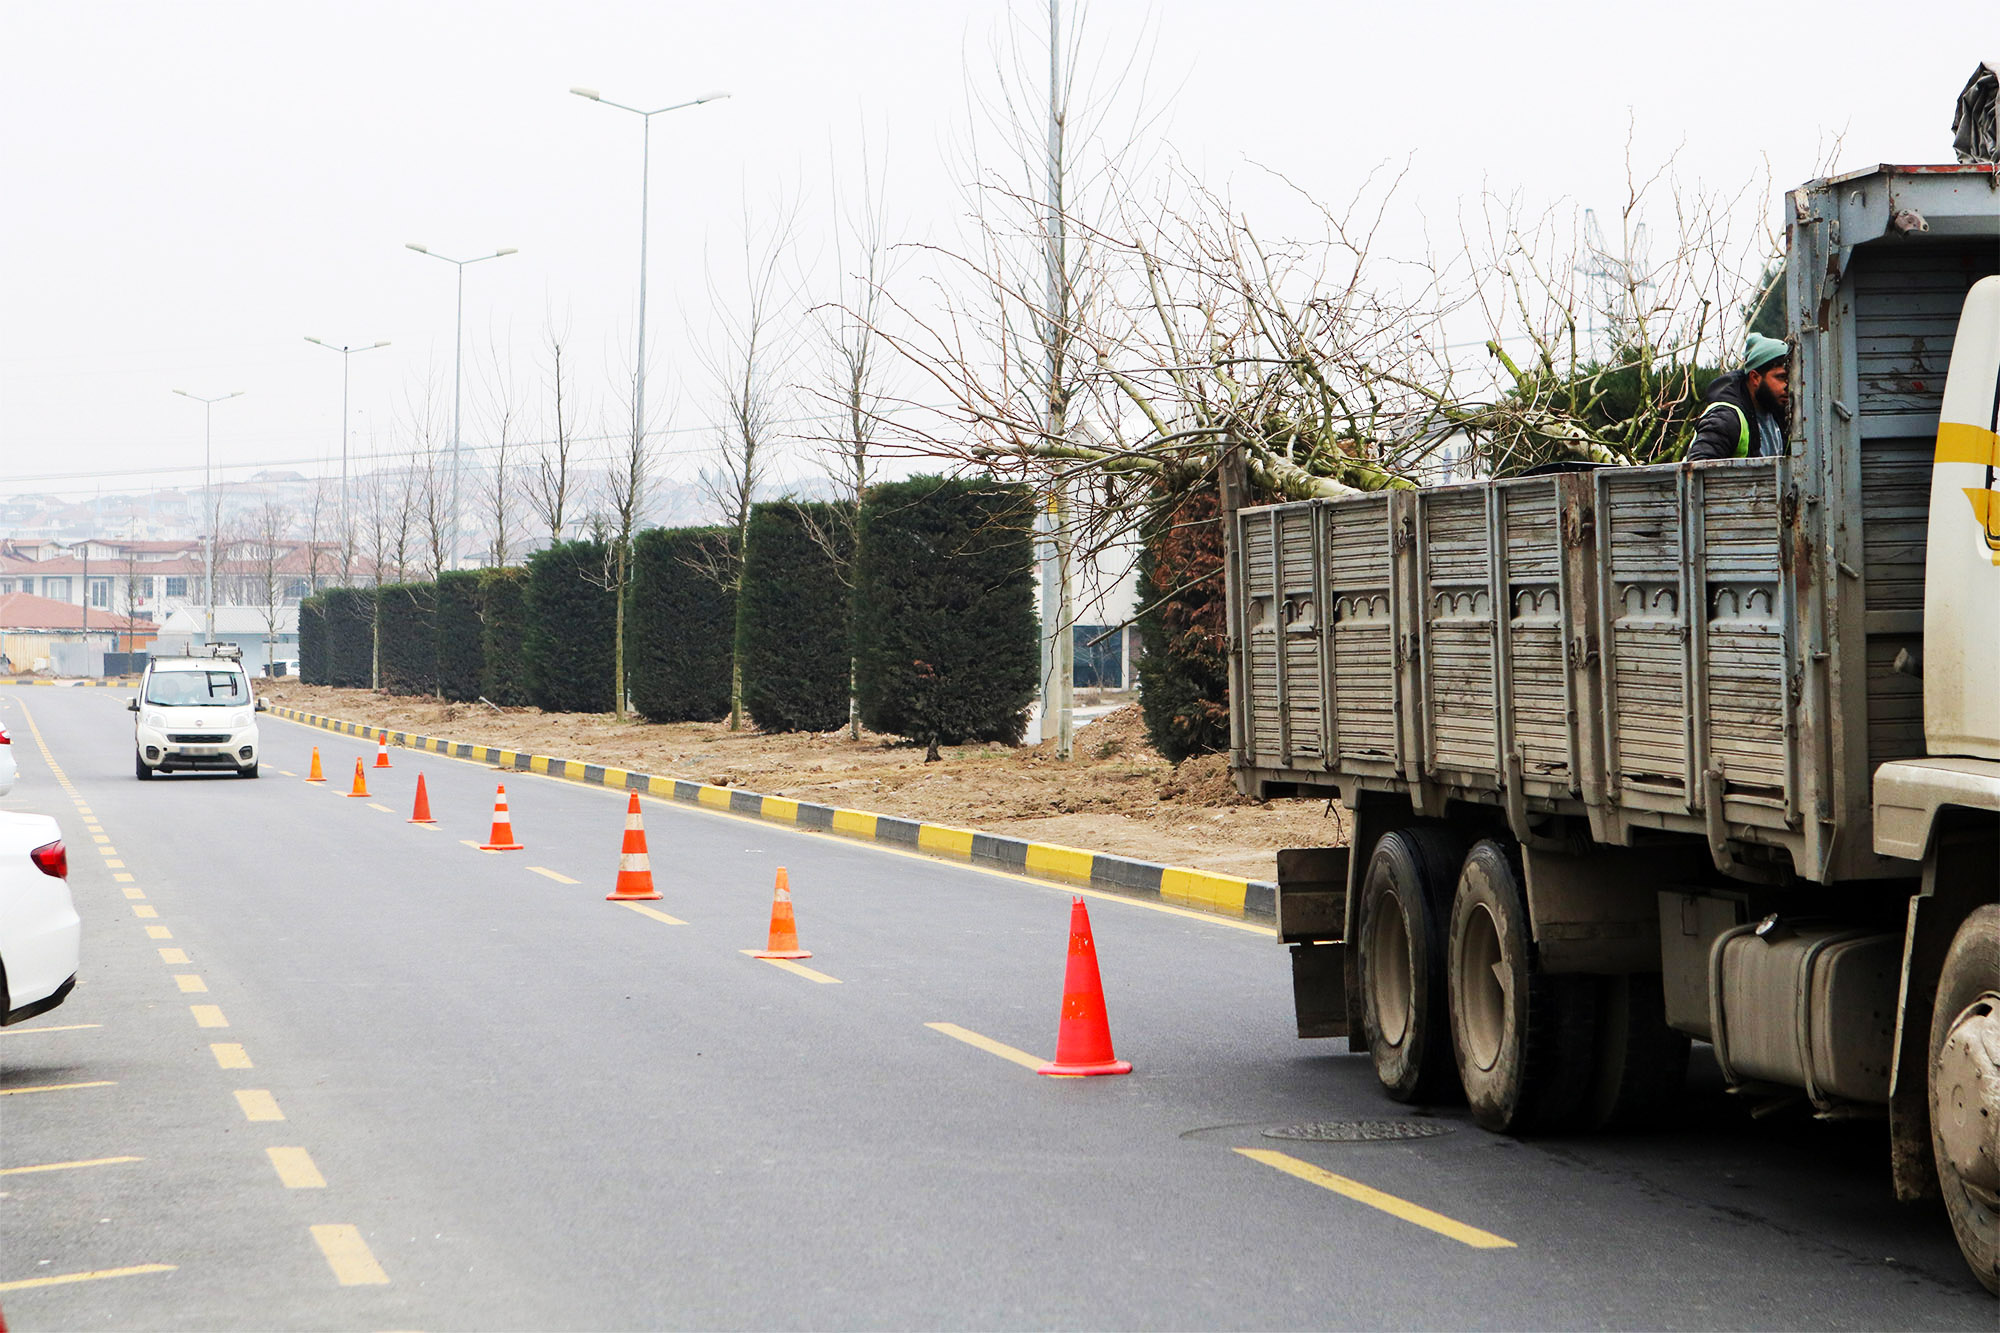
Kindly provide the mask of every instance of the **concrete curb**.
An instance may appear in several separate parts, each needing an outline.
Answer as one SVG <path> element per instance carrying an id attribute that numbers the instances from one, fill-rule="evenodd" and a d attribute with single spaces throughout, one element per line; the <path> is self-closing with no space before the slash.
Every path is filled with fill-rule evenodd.
<path id="1" fill-rule="evenodd" d="M 97 679 L 0 678 L 0 686 L 38 686 L 68 688 L 101 687 L 108 688 L 134 688 L 138 682 L 136 676 L 127 678 Z"/>
<path id="2" fill-rule="evenodd" d="M 632 791 L 860 840 L 879 842 L 997 868 L 1057 883 L 1086 886 L 1229 917 L 1271 919 L 1275 916 L 1275 884 L 988 834 L 954 827 L 800 801 L 600 765 L 402 732 L 326 717 L 271 703 L 269 714 L 328 731 L 588 784 Z"/>

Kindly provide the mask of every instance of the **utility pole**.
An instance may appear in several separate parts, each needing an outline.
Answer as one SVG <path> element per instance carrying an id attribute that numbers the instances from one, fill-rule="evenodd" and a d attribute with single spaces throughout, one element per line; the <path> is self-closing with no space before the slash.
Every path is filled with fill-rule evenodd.
<path id="1" fill-rule="evenodd" d="M 1047 234 L 1045 238 L 1046 282 L 1045 369 L 1047 374 L 1044 431 L 1045 442 L 1058 445 L 1066 439 L 1066 401 L 1063 387 L 1065 335 L 1069 321 L 1063 188 L 1064 108 L 1062 96 L 1060 0 L 1049 0 L 1049 101 L 1046 146 Z M 1059 476 L 1055 479 L 1046 515 L 1048 539 L 1043 549 L 1041 608 L 1043 634 L 1041 740 L 1057 739 L 1057 758 L 1068 761 L 1073 753 L 1073 661 L 1071 585 L 1072 543 L 1066 489 Z"/>
<path id="2" fill-rule="evenodd" d="M 174 393 L 202 403 L 204 407 L 204 501 L 208 508 L 207 534 L 204 545 L 205 642 L 212 643 L 214 639 L 214 547 L 215 529 L 219 522 L 219 503 L 213 499 L 210 477 L 212 431 L 212 405 L 242 395 L 242 391 L 206 398 L 175 388 Z"/>

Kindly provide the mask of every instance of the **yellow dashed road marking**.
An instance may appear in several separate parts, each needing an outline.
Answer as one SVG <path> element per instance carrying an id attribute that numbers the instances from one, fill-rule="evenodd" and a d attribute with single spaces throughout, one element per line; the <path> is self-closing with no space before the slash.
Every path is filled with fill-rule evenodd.
<path id="1" fill-rule="evenodd" d="M 210 1049 L 221 1069 L 247 1069 L 253 1066 L 242 1045 L 234 1043 L 212 1043 Z"/>
<path id="2" fill-rule="evenodd" d="M 0 1176 L 5 1176 L 94 1167 L 143 1161 L 141 1156 L 116 1156 L 99 1159 L 92 1159 L 7 1168 L 0 1168 Z"/>
<path id="3" fill-rule="evenodd" d="M 761 959 L 761 961 L 821 984 L 841 984 L 840 980 L 788 959 Z M 740 950 L 743 954 L 754 958 L 759 951 L 755 950 Z"/>
<path id="4" fill-rule="evenodd" d="M 1046 1062 L 1035 1056 L 954 1024 L 946 1022 L 929 1022 L 924 1025 L 933 1030 L 1031 1070 L 1037 1070 Z"/>
<path id="5" fill-rule="evenodd" d="M 0 1292 L 31 1289 L 97 1280 L 175 1271 L 176 1264 L 147 1264 L 129 1267 L 90 1271 L 0 1282 Z"/>
<path id="6" fill-rule="evenodd" d="M 227 1028 L 229 1024 L 218 1005 L 191 1005 L 190 1009 L 198 1026 L 206 1028 Z"/>
<path id="7" fill-rule="evenodd" d="M 133 885 L 127 885 L 121 890 L 128 900 L 144 900 L 147 896 L 143 890 Z"/>
<path id="8" fill-rule="evenodd" d="M 327 1182 L 303 1147 L 269 1147 L 266 1151 L 282 1183 L 289 1189 L 325 1188 Z"/>
<path id="9" fill-rule="evenodd" d="M 311 1234 L 321 1250 L 340 1285 L 380 1285 L 389 1283 L 387 1275 L 377 1262 L 355 1226 L 343 1224 L 312 1225 Z"/>
<path id="10" fill-rule="evenodd" d="M 635 912 L 665 924 L 672 925 L 686 925 L 685 921 L 639 903 L 626 902 L 621 905 Z"/>
<path id="11" fill-rule="evenodd" d="M 385 813 L 395 813 L 390 808 L 373 802 L 369 802 L 367 808 L 379 811 Z"/>
<path id="12" fill-rule="evenodd" d="M 106 859 L 105 864 L 106 868 L 116 870 L 123 869 L 126 863 L 120 859 Z"/>
<path id="13" fill-rule="evenodd" d="M 285 1117 L 271 1093 L 265 1090 L 237 1090 L 234 1095 L 247 1120 L 255 1122 L 270 1121 L 283 1121 Z"/>
<path id="14" fill-rule="evenodd" d="M 575 885 L 582 882 L 545 867 L 529 866 L 529 870 L 559 883 L 567 885 Z"/>
<path id="15" fill-rule="evenodd" d="M 1469 1246 L 1482 1249 L 1515 1248 L 1515 1243 L 1374 1188 L 1335 1174 L 1281 1152 L 1237 1147 L 1236 1153 Z"/>
<path id="16" fill-rule="evenodd" d="M 102 856 L 109 858 L 114 858 L 119 855 L 114 848 L 107 846 L 101 846 L 97 848 Z"/>
<path id="17" fill-rule="evenodd" d="M 0 1096 L 38 1093 L 99 1087 L 115 1085 L 113 1081 L 90 1081 L 63 1084 L 0 1088 Z"/>
<path id="18" fill-rule="evenodd" d="M 158 915 L 157 909 L 150 905 L 134 905 L 133 910 L 136 917 L 143 919 L 156 919 Z"/>
<path id="19" fill-rule="evenodd" d="M 206 993 L 208 988 L 204 979 L 198 975 L 190 974 L 177 974 L 174 979 L 182 993 Z"/>
<path id="20" fill-rule="evenodd" d="M 184 950 L 177 948 L 160 948 L 158 952 L 163 963 L 184 965 L 188 964 L 189 960 Z"/>
<path id="21" fill-rule="evenodd" d="M 113 874 L 114 882 L 125 884 L 133 883 L 136 877 L 133 874 L 124 872 L 117 872 Z"/>
<path id="22" fill-rule="evenodd" d="M 164 926 L 155 925 L 145 927 L 148 937 L 155 940 L 173 939 L 170 929 Z"/>

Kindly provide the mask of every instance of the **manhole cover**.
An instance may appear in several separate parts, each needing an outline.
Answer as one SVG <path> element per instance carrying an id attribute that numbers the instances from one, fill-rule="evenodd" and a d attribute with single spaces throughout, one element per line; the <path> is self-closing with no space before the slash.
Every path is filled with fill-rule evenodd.
<path id="1" fill-rule="evenodd" d="M 1263 1137 L 1286 1140 L 1333 1142 L 1363 1142 L 1419 1139 L 1440 1136 L 1452 1132 L 1449 1126 L 1433 1122 L 1404 1120 L 1358 1120 L 1311 1122 L 1273 1127 L 1262 1131 Z"/>

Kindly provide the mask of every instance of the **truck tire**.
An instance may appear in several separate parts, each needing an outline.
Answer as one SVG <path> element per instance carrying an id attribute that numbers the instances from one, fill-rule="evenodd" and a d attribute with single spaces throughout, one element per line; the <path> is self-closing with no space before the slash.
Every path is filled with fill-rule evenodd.
<path id="1" fill-rule="evenodd" d="M 1598 988 L 1598 1034 L 1593 1081 L 1580 1121 L 1588 1129 L 1658 1123 L 1678 1098 L 1685 1083 L 1691 1048 L 1690 1038 L 1665 1024 L 1663 980 L 1657 972 L 1599 978 Z"/>
<path id="2" fill-rule="evenodd" d="M 1595 1069 L 1596 977 L 1546 974 L 1535 957 L 1517 852 L 1491 839 L 1477 843 L 1467 856 L 1459 878 L 1449 924 L 1449 979 L 1453 1045 L 1458 1072 L 1476 1122 L 1489 1130 L 1518 1135 L 1568 1127 L 1580 1117 Z"/>
<path id="3" fill-rule="evenodd" d="M 2000 905 L 1978 906 L 1958 928 L 1941 970 L 1929 1039 L 1928 1080 L 1932 1144 L 1941 1191 L 1955 1236 L 1966 1262 L 1989 1292 L 2000 1294 Z"/>
<path id="4" fill-rule="evenodd" d="M 1358 923 L 1363 1028 L 1378 1078 L 1391 1097 L 1404 1103 L 1434 1100 L 1452 1094 L 1451 1040 L 1447 1010 L 1445 919 L 1463 845 L 1451 833 L 1431 827 L 1408 827 L 1388 833 L 1375 845 L 1361 889 Z"/>

